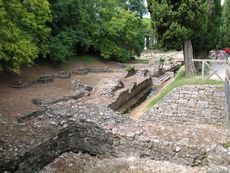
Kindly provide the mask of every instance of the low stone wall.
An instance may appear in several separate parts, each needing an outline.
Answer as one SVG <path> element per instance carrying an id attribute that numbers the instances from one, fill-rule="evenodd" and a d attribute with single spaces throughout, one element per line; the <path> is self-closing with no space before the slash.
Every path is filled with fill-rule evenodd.
<path id="1" fill-rule="evenodd" d="M 179 88 L 177 88 L 172 91 L 161 101 L 157 104 L 149 111 L 144 116 L 152 121 L 160 122 L 164 122 L 168 124 L 187 124 L 189 123 L 194 124 L 201 123 L 208 124 L 223 125 L 225 118 L 224 109 L 225 111 L 225 99 L 223 90 L 223 86 L 186 86 Z"/>

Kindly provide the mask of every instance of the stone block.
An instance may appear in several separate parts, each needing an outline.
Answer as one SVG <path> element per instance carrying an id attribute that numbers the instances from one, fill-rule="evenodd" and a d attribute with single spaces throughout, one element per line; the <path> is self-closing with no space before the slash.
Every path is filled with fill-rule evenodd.
<path id="1" fill-rule="evenodd" d="M 199 108 L 208 108 L 208 102 L 206 101 L 198 101 L 197 106 Z"/>

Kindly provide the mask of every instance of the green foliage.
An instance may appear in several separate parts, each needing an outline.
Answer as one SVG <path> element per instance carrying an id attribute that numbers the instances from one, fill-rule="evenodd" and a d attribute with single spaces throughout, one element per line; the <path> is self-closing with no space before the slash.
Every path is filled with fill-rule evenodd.
<path id="1" fill-rule="evenodd" d="M 47 0 L 33 0 L 23 1 L 4 0 L 0 0 L 0 47 L 0 60 L 5 64 L 11 66 L 13 70 L 18 71 L 21 65 L 26 64 L 32 64 L 39 54 L 45 55 L 47 49 L 47 39 L 49 35 L 50 29 L 46 26 L 46 22 L 51 19 L 50 15 L 49 4 Z"/>
<path id="2" fill-rule="evenodd" d="M 157 39 L 160 44 L 167 49 L 180 49 L 186 40 L 190 40 L 196 36 L 199 35 L 205 31 L 207 27 L 207 4 L 206 0 L 189 0 L 185 1 L 159 0 L 148 0 L 148 7 L 151 14 L 151 20 L 152 18 L 154 28 L 157 34 Z"/>
<path id="3" fill-rule="evenodd" d="M 207 13 L 208 17 L 208 22 L 206 31 L 200 35 L 197 35 L 193 40 L 193 45 L 194 51 L 197 56 L 202 52 L 206 51 L 208 53 L 209 51 L 214 49 L 217 48 L 218 41 L 219 37 L 219 32 L 221 21 L 221 13 L 222 9 L 221 4 L 221 0 L 213 0 L 215 1 L 209 0 L 209 5 Z M 199 58 L 201 58 L 200 56 Z M 205 56 L 204 58 L 206 58 Z"/>
<path id="4" fill-rule="evenodd" d="M 97 1 L 95 0 L 88 1 L 84 0 L 85 1 L 79 0 L 53 0 L 51 3 L 52 12 L 53 16 L 53 20 L 50 25 L 52 29 L 52 35 L 50 41 L 50 51 L 49 55 L 51 59 L 61 61 L 63 62 L 69 57 L 80 51 L 80 49 L 86 49 L 91 46 L 93 42 L 93 38 L 90 36 L 93 31 L 95 26 L 96 16 L 97 10 L 96 12 L 96 7 Z"/>
<path id="5" fill-rule="evenodd" d="M 50 58 L 55 60 L 64 61 L 69 57 L 75 54 L 84 51 L 93 50 L 100 53 L 102 57 L 106 59 L 113 58 L 122 61 L 128 60 L 132 56 L 135 54 L 139 55 L 143 49 L 144 39 L 144 26 L 141 20 L 136 15 L 136 13 L 129 12 L 121 7 L 119 3 L 115 0 L 94 0 L 90 1 L 72 0 L 56 0 L 51 2 L 54 19 L 51 25 L 53 31 L 50 44 Z"/>
<path id="6" fill-rule="evenodd" d="M 94 32 L 94 36 L 95 40 L 94 45 L 95 49 L 100 51 L 102 57 L 106 59 L 115 58 L 120 61 L 125 61 L 132 57 L 135 54 L 139 56 L 143 48 L 144 42 L 144 26 L 141 20 L 136 17 L 135 13 L 129 12 L 123 9 L 114 9 L 115 11 L 107 9 L 100 11 L 100 27 Z"/>
<path id="7" fill-rule="evenodd" d="M 227 149 L 230 148 L 230 142 L 227 142 L 223 144 L 223 147 Z"/>
<path id="8" fill-rule="evenodd" d="M 144 17 L 142 16 L 147 13 L 147 10 L 145 4 L 145 0 L 117 0 L 120 1 L 122 7 L 129 11 L 136 12 L 136 13 L 140 18 Z"/>
<path id="9" fill-rule="evenodd" d="M 186 85 L 223 85 L 223 83 L 222 81 L 210 80 L 201 80 L 199 76 L 189 76 L 189 77 L 185 75 L 185 70 L 184 66 L 180 68 L 177 73 L 174 81 L 171 82 L 171 83 L 161 90 L 160 89 L 160 94 L 158 95 L 150 101 L 146 108 L 147 109 L 151 108 L 152 107 L 161 100 L 171 91 L 175 88 L 180 87 Z"/>
<path id="10" fill-rule="evenodd" d="M 226 47 L 230 47 L 230 0 L 225 0 L 223 9 L 222 18 L 222 22 L 220 30 L 220 40 L 219 47 L 225 48 Z"/>
<path id="11" fill-rule="evenodd" d="M 125 71 L 130 72 L 135 72 L 135 67 L 129 64 L 130 65 L 126 66 Z"/>
<path id="12" fill-rule="evenodd" d="M 26 0 L 22 1 L 6 0 L 0 0 L 0 63 L 10 64 L 15 70 L 19 70 L 19 67 L 24 64 L 32 64 L 35 59 L 42 56 L 46 57 L 47 53 L 50 59 L 57 61 L 65 62 L 67 58 L 72 57 L 76 54 L 84 53 L 88 51 L 99 53 L 103 58 L 107 59 L 112 58 L 121 61 L 127 60 L 134 55 L 139 55 L 142 51 L 144 42 L 145 26 L 140 18 L 144 12 L 143 7 L 143 0 L 131 1 L 125 1 L 109 0 L 52 0 L 49 5 L 48 0 Z M 140 9 L 138 4 L 141 4 Z"/>
<path id="13" fill-rule="evenodd" d="M 144 18 L 142 19 L 144 26 L 145 30 L 144 35 L 146 39 L 146 47 L 149 49 L 153 49 L 155 45 L 156 47 L 157 45 L 156 46 L 154 42 L 155 38 L 155 34 L 154 31 L 152 27 L 152 20 L 148 18 Z"/>
<path id="14" fill-rule="evenodd" d="M 100 64 L 102 61 L 103 60 L 99 57 L 97 57 L 89 55 L 84 55 L 80 56 L 73 56 L 69 58 L 68 59 L 66 62 L 61 64 L 61 68 L 64 70 L 68 70 L 68 69 L 72 68 L 73 65 L 80 64 L 89 64 L 87 65 L 94 64 Z"/>

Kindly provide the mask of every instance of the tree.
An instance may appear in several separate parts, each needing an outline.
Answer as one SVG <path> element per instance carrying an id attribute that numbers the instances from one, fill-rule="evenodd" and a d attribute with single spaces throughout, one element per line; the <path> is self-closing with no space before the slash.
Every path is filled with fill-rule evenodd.
<path id="1" fill-rule="evenodd" d="M 143 15 L 146 14 L 147 10 L 145 3 L 147 1 L 143 0 L 119 0 L 124 9 L 128 10 L 129 11 L 136 12 L 139 17 L 142 18 L 143 18 Z"/>
<path id="2" fill-rule="evenodd" d="M 209 51 L 217 48 L 217 46 L 219 39 L 219 32 L 221 21 L 221 13 L 222 9 L 221 4 L 221 0 L 209 0 L 209 4 L 207 13 L 208 17 L 208 22 L 206 32 L 201 35 L 197 35 L 192 41 L 194 50 L 194 57 L 197 58 L 204 59 L 208 57 L 208 53 Z"/>
<path id="3" fill-rule="evenodd" d="M 207 11 L 208 3 L 204 0 L 148 0 L 148 8 L 151 14 L 151 18 L 153 22 L 153 26 L 157 34 L 157 40 L 167 49 L 178 49 L 183 48 L 184 57 L 186 74 L 189 75 L 194 75 L 195 71 L 194 63 L 192 61 L 193 57 L 193 53 L 192 44 L 191 40 L 198 35 L 204 33 L 207 27 Z"/>
<path id="4" fill-rule="evenodd" d="M 51 19 L 49 7 L 49 4 L 47 0 L 36 1 L 32 0 L 24 1 L 0 0 L 0 47 L 0 61 L 10 67 L 15 71 L 19 71 L 20 66 L 24 64 L 32 64 L 34 60 L 39 56 L 39 54 L 45 55 L 47 48 L 47 40 L 49 33 L 50 29 L 46 26 L 46 22 Z"/>
<path id="5" fill-rule="evenodd" d="M 94 44 L 94 48 L 100 52 L 101 56 L 105 58 L 105 59 L 114 58 L 120 61 L 125 61 L 130 59 L 134 55 L 139 55 L 143 49 L 144 43 L 144 26 L 141 19 L 137 18 L 135 13 L 129 12 L 123 9 L 116 8 L 113 14 L 112 10 L 106 9 L 106 11 L 102 10 L 99 14 L 101 28 L 95 31 L 94 36 L 95 40 Z"/>
<path id="6" fill-rule="evenodd" d="M 223 9 L 222 18 L 222 23 L 220 29 L 220 47 L 224 48 L 226 47 L 230 47 L 230 0 L 225 0 Z"/>
<path id="7" fill-rule="evenodd" d="M 52 60 L 64 61 L 69 57 L 80 52 L 86 52 L 89 50 L 97 51 L 104 59 L 112 58 L 123 61 L 128 59 L 135 54 L 140 54 L 144 44 L 144 26 L 140 18 L 136 14 L 136 13 L 125 10 L 121 4 L 116 0 L 93 0 L 89 1 L 83 0 L 53 0 L 51 4 L 53 15 L 53 20 L 50 25 L 52 29 L 52 36 L 50 40 L 50 51 L 49 55 Z"/>
<path id="8" fill-rule="evenodd" d="M 67 58 L 83 50 L 83 49 L 87 50 L 93 43 L 93 39 L 91 35 L 93 31 L 96 26 L 95 24 L 96 20 L 98 4 L 98 0 L 93 0 L 89 1 L 85 0 L 53 0 L 51 3 L 52 14 L 53 16 L 53 20 L 50 25 L 52 29 L 52 35 L 50 39 L 49 55 L 50 59 L 64 62 Z"/>

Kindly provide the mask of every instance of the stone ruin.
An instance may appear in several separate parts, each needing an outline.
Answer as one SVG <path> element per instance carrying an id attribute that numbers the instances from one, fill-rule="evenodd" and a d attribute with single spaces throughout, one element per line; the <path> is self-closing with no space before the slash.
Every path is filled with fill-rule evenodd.
<path id="1" fill-rule="evenodd" d="M 140 55 L 141 59 L 150 61 L 147 63 L 145 68 L 147 68 L 148 69 L 150 74 L 154 76 L 159 76 L 163 74 L 168 71 L 175 72 L 180 68 L 183 63 L 183 54 L 180 50 L 180 52 L 169 52 L 145 51 Z M 141 65 L 139 68 L 143 68 Z"/>
<path id="2" fill-rule="evenodd" d="M 32 102 L 37 105 L 42 105 L 43 109 L 31 113 L 14 121 L 0 115 L 0 172 L 7 173 L 11 172 L 22 173 L 38 172 L 43 173 L 76 172 L 96 173 L 133 172 L 138 172 L 142 173 L 155 172 L 171 173 L 175 172 L 202 173 L 230 173 L 230 132 L 224 128 L 225 116 L 225 100 L 222 86 L 186 86 L 175 89 L 156 105 L 145 113 L 140 120 L 130 120 L 126 114 L 120 114 L 137 103 L 140 98 L 144 97 L 152 87 L 151 72 L 142 68 L 133 76 L 120 78 L 104 79 L 97 85 L 92 87 L 84 84 L 78 80 L 72 80 L 72 95 L 64 96 L 51 100 L 43 99 L 33 99 Z"/>
<path id="3" fill-rule="evenodd" d="M 230 142 L 230 132 L 224 129 L 223 125 L 224 119 L 224 108 L 222 104 L 224 101 L 223 92 L 223 88 L 216 86 L 185 86 L 172 92 L 158 104 L 147 112 L 145 116 L 137 121 L 131 120 L 126 116 L 114 111 L 104 104 L 91 99 L 90 96 L 77 99 L 63 100 L 56 103 L 47 105 L 46 110 L 39 115 L 27 120 L 20 122 L 13 121 L 3 117 L 0 118 L 0 172 L 17 172 L 23 173 L 41 171 L 40 173 L 47 173 L 51 170 L 57 170 L 59 165 L 55 169 L 55 163 L 63 159 L 71 161 L 77 164 L 79 160 L 83 160 L 79 166 L 84 172 L 93 172 L 103 170 L 109 172 L 115 172 L 114 169 L 123 168 L 130 172 L 134 169 L 144 172 L 153 172 L 157 170 L 163 170 L 166 165 L 169 172 L 177 172 L 181 171 L 188 172 L 229 172 L 230 168 L 230 149 L 224 145 Z M 114 97 L 122 86 L 121 81 L 117 80 L 118 88 L 113 85 L 112 90 L 115 94 L 107 97 Z M 105 163 L 109 167 L 104 168 L 101 163 Z M 92 167 L 87 167 L 87 160 L 89 165 L 93 162 Z M 70 167 L 67 165 L 68 161 L 64 163 L 64 167 Z M 188 106 L 187 110 L 180 108 Z M 195 110 L 196 105 L 200 110 Z M 94 90 L 100 94 L 100 90 Z M 202 110 L 208 111 L 208 113 L 202 112 Z M 89 159 L 84 161 L 85 156 Z M 86 156 L 80 154 L 84 152 Z M 172 101 L 174 96 L 176 100 Z"/>
<path id="4" fill-rule="evenodd" d="M 101 103 L 113 109 L 122 113 L 126 111 L 129 108 L 138 103 L 139 100 L 143 97 L 151 90 L 152 86 L 152 81 L 151 77 L 141 77 L 137 75 L 135 75 L 128 78 L 121 78 L 123 79 L 114 78 L 110 79 L 108 78 L 101 81 L 94 87 L 93 92 L 91 98 L 91 100 L 95 100 L 95 102 Z"/>

